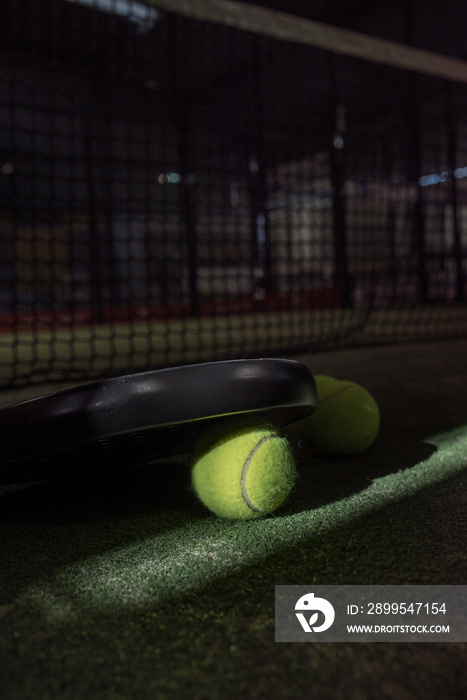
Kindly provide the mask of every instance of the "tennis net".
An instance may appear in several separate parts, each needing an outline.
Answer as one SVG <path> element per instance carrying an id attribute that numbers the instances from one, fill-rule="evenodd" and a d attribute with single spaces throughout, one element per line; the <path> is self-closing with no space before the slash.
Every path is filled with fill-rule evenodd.
<path id="1" fill-rule="evenodd" d="M 467 207 L 467 76 L 466 63 L 250 5 L 219 0 L 108 0 L 5 0 L 0 7 L 0 144 L 0 386 L 110 376 L 129 371 L 208 360 L 295 353 L 353 344 L 456 337 L 467 335 L 466 289 Z"/>

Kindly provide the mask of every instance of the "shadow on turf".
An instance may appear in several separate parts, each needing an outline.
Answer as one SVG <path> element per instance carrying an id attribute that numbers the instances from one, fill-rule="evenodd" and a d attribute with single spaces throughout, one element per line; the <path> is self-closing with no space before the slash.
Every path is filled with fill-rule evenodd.
<path id="1" fill-rule="evenodd" d="M 15 562 L 14 587 L 19 589 L 35 578 L 51 573 L 66 563 L 75 562 L 125 546 L 203 521 L 213 518 L 191 492 L 189 467 L 182 464 L 159 464 L 98 479 L 68 480 L 37 483 L 4 489 L 0 496 L 0 526 L 4 526 L 3 544 L 5 553 L 0 555 L 0 570 L 4 556 L 8 562 L 13 556 Z M 434 449 L 427 444 L 393 445 L 381 441 L 362 455 L 349 459 L 333 459 L 302 450 L 298 456 L 300 476 L 293 493 L 277 514 L 288 515 L 312 510 L 322 505 L 336 501 L 365 489 L 373 479 L 416 464 L 429 456 Z M 220 528 L 226 527 L 226 521 L 220 521 Z"/>
<path id="2" fill-rule="evenodd" d="M 166 601 L 151 600 L 136 608 L 126 603 L 104 610 L 84 604 L 78 620 L 59 624 L 36 613 L 41 642 L 61 674 L 72 673 L 73 689 L 86 687 L 88 697 L 97 694 L 93 682 L 108 682 L 106 672 L 117 658 L 120 683 L 125 682 L 126 697 L 134 695 L 136 686 L 146 698 L 148 687 L 162 698 L 161 685 L 168 688 L 167 697 L 188 697 L 195 682 L 199 697 L 238 697 L 238 676 L 256 691 L 248 697 L 271 697 L 276 691 L 278 672 L 287 692 L 279 697 L 348 698 L 349 682 L 354 696 L 366 700 L 381 696 L 381 688 L 393 678 L 403 678 L 403 696 L 397 684 L 395 693 L 384 694 L 384 698 L 465 698 L 467 679 L 465 672 L 465 652 L 447 654 L 457 645 L 426 644 L 398 645 L 312 644 L 274 645 L 274 584 L 361 584 L 454 583 L 463 581 L 465 510 L 465 498 L 458 484 L 465 476 L 458 474 L 409 496 L 321 534 L 313 532 L 261 558 L 261 566 L 256 561 L 206 581 L 206 586 L 178 593 Z M 37 655 L 37 638 L 27 632 L 20 657 L 12 659 L 20 679 L 19 664 Z M 98 658 L 108 659 L 108 664 L 99 666 Z M 462 497 L 452 503 L 452 492 Z M 37 684 L 48 682 L 41 677 Z M 122 648 L 129 652 L 122 657 Z"/>
<path id="3" fill-rule="evenodd" d="M 142 516 L 151 513 L 159 513 L 168 508 L 188 511 L 192 505 L 193 497 L 189 489 L 189 470 L 185 464 L 170 463 L 154 465 L 104 476 L 89 476 L 85 479 L 76 478 L 32 483 L 4 488 L 0 494 L 0 523 L 21 524 L 84 523 L 103 519 L 122 518 L 137 514 Z"/>
<path id="4" fill-rule="evenodd" d="M 198 503 L 190 488 L 190 474 L 188 465 L 175 463 L 161 464 L 94 477 L 79 478 L 40 482 L 5 488 L 0 493 L 0 523 L 20 524 L 83 523 L 98 520 L 132 516 L 163 515 L 165 511 L 176 509 L 177 513 L 186 511 L 188 517 L 198 514 L 202 517 L 206 512 Z M 425 443 L 393 444 L 379 441 L 363 454 L 351 457 L 337 458 L 321 455 L 305 444 L 296 447 L 299 476 L 294 491 L 282 512 L 290 513 L 321 506 L 365 489 L 373 479 L 416 464 L 430 456 L 435 448 Z"/>
<path id="5" fill-rule="evenodd" d="M 288 513 L 315 508 L 351 495 L 367 488 L 373 480 L 401 470 L 412 467 L 428 458 L 436 449 L 433 445 L 418 442 L 396 443 L 382 439 L 377 441 L 372 447 L 362 454 L 349 457 L 333 457 L 319 453 L 308 445 L 302 444 L 298 450 L 298 476 L 293 495 L 286 507 Z"/>

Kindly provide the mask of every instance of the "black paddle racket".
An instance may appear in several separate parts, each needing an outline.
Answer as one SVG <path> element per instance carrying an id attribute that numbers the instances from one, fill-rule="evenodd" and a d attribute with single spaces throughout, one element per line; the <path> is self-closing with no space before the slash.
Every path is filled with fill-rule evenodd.
<path id="1" fill-rule="evenodd" d="M 311 372 L 302 364 L 293 360 L 261 359 L 225 361 L 184 366 L 128 375 L 64 390 L 0 409 L 0 483 L 8 484 L 64 477 L 69 475 L 110 474 L 118 469 L 171 459 L 191 452 L 200 434 L 214 423 L 231 420 L 233 416 L 246 415 L 261 417 L 279 428 L 310 415 L 317 405 L 316 387 Z"/>

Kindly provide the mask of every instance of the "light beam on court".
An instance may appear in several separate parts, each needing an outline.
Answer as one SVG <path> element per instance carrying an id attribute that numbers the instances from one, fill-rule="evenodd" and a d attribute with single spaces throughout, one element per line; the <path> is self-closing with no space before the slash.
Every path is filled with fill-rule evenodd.
<path id="1" fill-rule="evenodd" d="M 192 520 L 175 530 L 166 527 L 153 536 L 138 540 L 121 548 L 94 555 L 83 561 L 75 562 L 57 571 L 53 579 L 48 578 L 25 591 L 13 605 L 31 605 L 50 621 L 64 620 L 76 615 L 83 604 L 95 610 L 140 609 L 206 589 L 207 583 L 254 565 L 284 549 L 325 537 L 327 533 L 355 521 L 391 504 L 415 495 L 423 489 L 445 480 L 467 469 L 467 424 L 452 431 L 431 437 L 426 442 L 438 448 L 429 458 L 412 467 L 373 480 L 368 487 L 344 499 L 304 512 L 275 517 L 262 521 L 224 521 L 214 517 Z M 154 516 L 157 531 L 157 512 Z"/>

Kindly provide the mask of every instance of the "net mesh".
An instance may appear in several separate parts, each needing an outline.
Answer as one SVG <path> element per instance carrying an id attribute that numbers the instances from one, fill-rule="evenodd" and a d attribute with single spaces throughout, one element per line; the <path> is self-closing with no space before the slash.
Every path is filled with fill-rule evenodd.
<path id="1" fill-rule="evenodd" d="M 0 385 L 92 378 L 187 362 L 267 355 L 281 355 L 348 344 L 466 336 L 467 160 L 467 84 L 340 54 L 297 41 L 286 41 L 221 23 L 182 16 L 144 3 L 94 0 L 5 0 L 0 9 Z"/>

